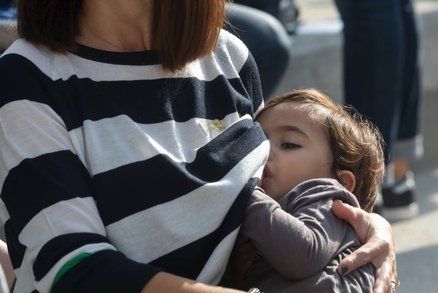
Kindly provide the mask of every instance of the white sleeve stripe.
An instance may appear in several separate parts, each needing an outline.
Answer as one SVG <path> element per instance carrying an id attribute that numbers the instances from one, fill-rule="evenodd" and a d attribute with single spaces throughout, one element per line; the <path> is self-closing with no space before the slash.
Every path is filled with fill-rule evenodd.
<path id="1" fill-rule="evenodd" d="M 218 284 L 221 280 L 227 265 L 229 254 L 230 256 L 236 238 L 239 231 L 239 227 L 222 240 L 220 244 L 216 248 L 213 252 L 205 265 L 203 269 L 197 278 L 198 281 L 213 284 Z"/>
<path id="2" fill-rule="evenodd" d="M 39 247 L 48 240 L 60 235 L 65 234 L 78 232 L 85 233 L 93 233 L 105 236 L 106 232 L 93 198 L 88 197 L 84 198 L 75 198 L 68 200 L 58 202 L 42 210 L 31 219 L 23 229 L 19 235 L 19 241 L 24 245 L 30 249 L 39 251 Z M 51 219 L 58 219 L 55 223 Z M 42 227 L 46 227 L 44 230 Z"/>
<path id="3" fill-rule="evenodd" d="M 34 158 L 42 154 L 73 149 L 71 142 L 66 134 L 66 128 L 61 118 L 48 106 L 44 104 L 27 100 L 21 100 L 19 101 L 11 102 L 0 108 L 0 145 L 2 146 L 0 150 L 3 160 L 0 162 L 6 165 L 1 167 L 0 180 L 0 186 L 2 186 L 5 178 L 10 170 L 18 165 L 23 159 Z"/>

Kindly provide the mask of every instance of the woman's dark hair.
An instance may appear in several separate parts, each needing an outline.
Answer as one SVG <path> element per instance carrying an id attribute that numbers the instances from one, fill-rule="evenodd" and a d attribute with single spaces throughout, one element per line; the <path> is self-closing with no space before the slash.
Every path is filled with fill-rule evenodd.
<path id="1" fill-rule="evenodd" d="M 33 43 L 46 46 L 55 51 L 64 52 L 75 47 L 75 38 L 79 33 L 79 21 L 82 9 L 82 0 L 25 0 L 23 1 L 18 1 L 18 12 L 17 23 L 19 36 Z"/>
<path id="2" fill-rule="evenodd" d="M 303 89 L 301 90 L 294 90 L 273 98 L 267 102 L 266 106 L 257 114 L 256 119 L 261 116 L 265 112 L 279 104 L 287 102 L 295 103 L 310 117 L 322 123 L 325 127 L 326 133 L 333 158 L 332 170 L 334 175 L 339 170 L 348 170 L 352 172 L 356 179 L 356 184 L 353 192 L 359 201 L 361 208 L 367 211 L 371 211 L 376 199 L 380 185 L 383 179 L 384 171 L 383 138 L 375 125 L 361 115 L 351 107 L 343 106 L 334 102 L 327 96 L 318 90 L 312 89 Z"/>
<path id="3" fill-rule="evenodd" d="M 211 53 L 214 48 L 225 18 L 225 0 L 153 0 L 154 14 L 152 30 L 153 34 L 153 42 L 163 67 L 172 71 L 181 69 L 188 63 L 200 57 Z M 18 32 L 19 36 L 37 45 L 43 45 L 56 52 L 65 52 L 75 49 L 75 40 L 80 32 L 80 20 L 83 9 L 83 0 L 24 0 L 18 2 Z"/>

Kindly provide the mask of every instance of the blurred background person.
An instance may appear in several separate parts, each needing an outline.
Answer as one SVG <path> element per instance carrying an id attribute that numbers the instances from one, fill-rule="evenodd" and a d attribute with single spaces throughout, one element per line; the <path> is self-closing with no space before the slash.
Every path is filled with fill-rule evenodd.
<path id="1" fill-rule="evenodd" d="M 278 85 L 281 81 L 285 73 L 290 60 L 290 50 L 291 44 L 290 35 L 295 33 L 297 23 L 298 11 L 292 0 L 237 0 L 227 6 L 227 16 L 228 22 L 226 29 L 233 33 L 243 41 L 249 49 L 254 57 L 259 70 L 265 100 L 269 99 Z"/>
<path id="2" fill-rule="evenodd" d="M 4 20 L 15 19 L 16 17 L 16 8 L 12 0 L 0 0 L 0 20 Z"/>
<path id="3" fill-rule="evenodd" d="M 344 74 L 343 72 L 345 102 L 354 106 L 360 112 L 376 123 L 382 133 L 386 143 L 387 174 L 382 189 L 382 204 L 378 210 L 390 221 L 396 221 L 411 218 L 417 215 L 419 211 L 415 196 L 415 184 L 410 165 L 411 160 L 420 158 L 423 154 L 423 142 L 419 127 L 420 93 L 420 83 L 418 49 L 419 37 L 416 24 L 415 13 L 411 0 L 369 0 L 365 1 L 347 0 L 334 0 L 344 23 Z"/>

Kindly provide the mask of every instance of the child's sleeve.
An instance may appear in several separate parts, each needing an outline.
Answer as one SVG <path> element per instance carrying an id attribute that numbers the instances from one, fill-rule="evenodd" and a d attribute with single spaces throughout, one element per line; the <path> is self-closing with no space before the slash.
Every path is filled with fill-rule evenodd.
<path id="1" fill-rule="evenodd" d="M 242 233 L 251 239 L 261 255 L 276 270 L 285 277 L 291 279 L 302 279 L 310 276 L 324 268 L 345 245 L 344 240 L 350 228 L 348 224 L 334 215 L 331 210 L 333 199 L 339 199 L 356 205 L 357 203 L 353 195 L 346 190 L 334 180 L 328 179 L 318 179 L 307 181 L 299 185 L 277 203 L 261 191 L 254 192 L 246 213 L 246 218 L 242 228 Z"/>

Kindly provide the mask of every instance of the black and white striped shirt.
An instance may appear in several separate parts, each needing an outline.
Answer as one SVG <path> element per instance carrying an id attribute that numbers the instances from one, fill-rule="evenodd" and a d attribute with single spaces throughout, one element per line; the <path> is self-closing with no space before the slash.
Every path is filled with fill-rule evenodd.
<path id="1" fill-rule="evenodd" d="M 157 272 L 161 270 L 210 283 L 217 283 L 220 279 L 244 214 L 247 202 L 267 156 L 268 144 L 260 127 L 250 118 L 263 104 L 259 80 L 255 64 L 246 47 L 229 33 L 222 31 L 214 54 L 191 63 L 178 73 L 164 71 L 152 51 L 125 53 L 106 52 L 80 45 L 75 53 L 57 54 L 18 39 L 0 58 L 0 181 L 1 191 L 0 216 L 4 224 L 10 255 L 17 275 L 16 292 L 48 292 L 52 288 L 64 293 L 70 290 L 82 292 L 137 292 Z"/>

